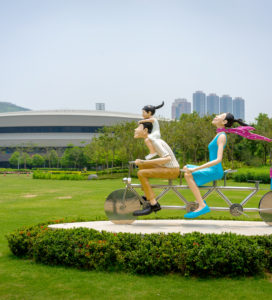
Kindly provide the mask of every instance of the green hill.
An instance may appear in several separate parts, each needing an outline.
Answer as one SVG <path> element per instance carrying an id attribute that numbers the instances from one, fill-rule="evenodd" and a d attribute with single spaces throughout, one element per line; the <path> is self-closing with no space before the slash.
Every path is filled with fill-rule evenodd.
<path id="1" fill-rule="evenodd" d="M 0 113 L 8 112 L 23 111 L 28 111 L 31 109 L 24 108 L 8 102 L 0 102 Z"/>

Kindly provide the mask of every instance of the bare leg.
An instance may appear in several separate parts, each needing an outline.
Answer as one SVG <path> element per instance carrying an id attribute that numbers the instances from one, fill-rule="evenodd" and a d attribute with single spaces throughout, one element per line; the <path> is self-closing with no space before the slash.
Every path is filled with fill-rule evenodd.
<path id="1" fill-rule="evenodd" d="M 198 209 L 194 211 L 196 212 L 200 210 L 205 207 L 205 204 L 203 200 L 200 192 L 195 182 L 191 173 L 184 173 L 184 176 L 187 183 L 190 189 L 195 197 L 196 200 L 199 205 Z"/>
<path id="2" fill-rule="evenodd" d="M 148 148 L 150 152 L 150 154 L 152 154 L 156 153 L 156 151 L 153 146 L 151 140 L 150 142 L 149 138 L 146 138 L 145 141 L 145 143 Z"/>

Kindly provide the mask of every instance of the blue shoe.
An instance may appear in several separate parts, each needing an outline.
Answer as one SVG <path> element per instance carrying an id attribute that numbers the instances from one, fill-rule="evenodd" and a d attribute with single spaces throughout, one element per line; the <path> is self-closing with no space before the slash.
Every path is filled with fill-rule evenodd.
<path id="1" fill-rule="evenodd" d="M 202 209 L 200 211 L 194 212 L 190 212 L 184 215 L 184 218 L 195 218 L 199 216 L 207 213 L 210 212 L 210 209 L 206 203 L 206 206 Z"/>

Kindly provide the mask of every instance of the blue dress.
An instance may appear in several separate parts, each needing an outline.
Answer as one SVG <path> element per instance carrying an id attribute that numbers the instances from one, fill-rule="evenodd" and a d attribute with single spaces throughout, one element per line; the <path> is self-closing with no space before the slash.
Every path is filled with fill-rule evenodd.
<path id="1" fill-rule="evenodd" d="M 201 186 L 211 181 L 218 180 L 222 178 L 224 174 L 223 168 L 221 162 L 213 166 L 196 171 L 192 173 L 195 182 L 196 182 L 197 186 Z M 218 149 L 217 140 L 220 134 L 224 134 L 227 135 L 223 132 L 222 132 L 215 136 L 215 138 L 209 143 L 208 147 L 209 151 L 209 160 L 211 161 L 217 159 L 217 155 Z M 188 164 L 189 165 L 186 165 L 189 169 L 197 167 L 196 165 L 192 165 Z M 226 143 L 225 142 L 224 149 L 226 145 Z"/>

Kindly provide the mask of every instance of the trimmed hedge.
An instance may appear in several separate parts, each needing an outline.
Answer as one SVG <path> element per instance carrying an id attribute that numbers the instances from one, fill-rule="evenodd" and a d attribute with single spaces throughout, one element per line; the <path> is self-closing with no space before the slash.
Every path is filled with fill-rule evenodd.
<path id="1" fill-rule="evenodd" d="M 53 170 L 45 171 L 37 170 L 33 172 L 33 179 L 43 179 L 64 180 L 87 180 L 89 175 L 93 174 L 97 174 L 98 178 L 92 180 L 114 179 L 120 178 L 127 177 L 128 173 L 128 169 L 114 168 L 113 168 L 105 170 L 101 171 L 73 171 Z M 131 177 L 137 177 L 137 170 L 134 170 L 132 175 L 131 173 Z"/>
<path id="2" fill-rule="evenodd" d="M 215 277 L 230 276 L 250 276 L 267 272 L 272 272 L 272 236 L 242 236 L 230 233 L 220 234 L 202 234 L 196 232 L 182 235 L 174 233 L 170 234 L 151 234 L 143 235 L 139 234 L 99 232 L 95 230 L 81 228 L 65 230 L 63 229 L 51 230 L 45 223 L 15 231 L 7 236 L 10 249 L 15 256 L 26 257 L 48 265 L 62 265 L 91 270 L 116 271 L 122 271 L 139 274 L 159 274 L 178 273 L 185 276 Z"/>
<path id="3" fill-rule="evenodd" d="M 74 174 L 68 173 L 62 172 L 64 173 L 59 173 L 55 174 L 51 172 L 43 172 L 35 171 L 34 170 L 32 179 L 45 179 L 64 180 L 85 180 L 87 179 L 89 174 L 79 172 Z"/>
<path id="4" fill-rule="evenodd" d="M 62 167 L 58 168 L 46 167 L 33 167 L 32 170 L 43 171 L 78 171 L 78 168 L 66 168 Z"/>
<path id="5" fill-rule="evenodd" d="M 253 168 L 250 168 L 246 169 L 242 169 L 238 170 L 238 172 L 231 174 L 234 181 L 239 182 L 247 182 L 250 180 L 256 180 L 260 181 L 265 184 L 269 184 L 271 180 L 270 177 L 270 175 L 269 168 L 261 168 L 257 169 Z"/>
<path id="6" fill-rule="evenodd" d="M 77 173 L 73 174 L 67 173 L 69 174 L 63 173 L 59 173 L 45 172 L 41 172 L 35 171 L 32 178 L 35 179 L 43 179 L 62 180 L 87 180 L 90 173 Z M 109 174 L 99 175 L 98 178 L 94 178 L 91 180 L 93 180 L 114 179 L 126 177 L 127 175 L 127 173 L 116 173 L 112 174 Z M 94 172 L 90 174 L 95 174 L 95 172 Z"/>
<path id="7" fill-rule="evenodd" d="M 0 168 L 0 174 L 28 174 L 32 172 L 30 169 L 20 169 L 4 168 Z"/>
<path id="8" fill-rule="evenodd" d="M 121 173 L 126 173 L 127 175 L 128 171 L 128 168 L 123 168 L 125 169 L 119 168 L 108 168 L 110 169 L 101 170 L 96 172 L 99 176 L 99 174 L 103 175 L 106 174 Z"/>

